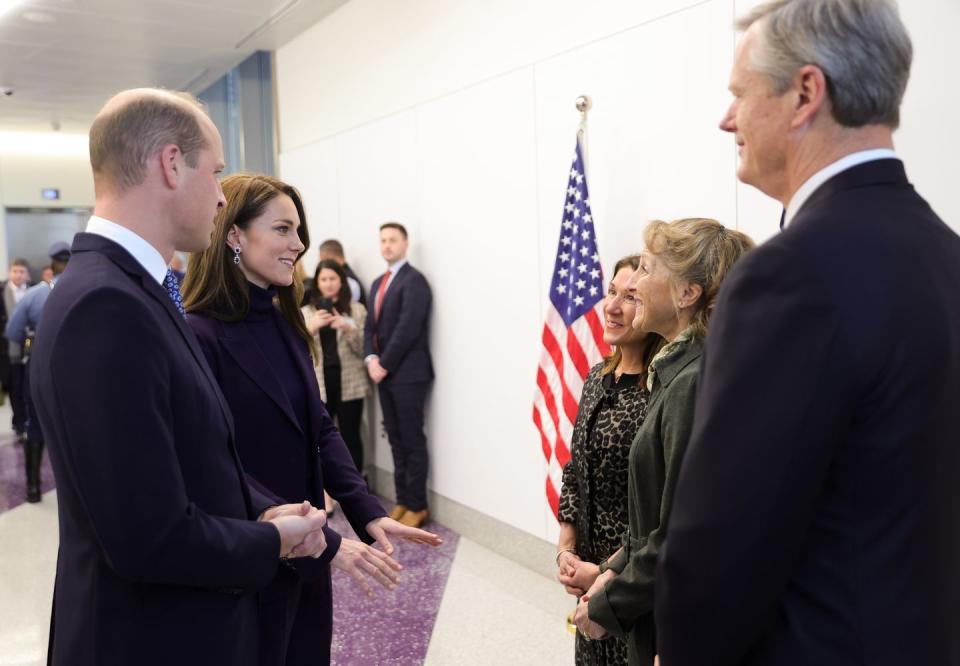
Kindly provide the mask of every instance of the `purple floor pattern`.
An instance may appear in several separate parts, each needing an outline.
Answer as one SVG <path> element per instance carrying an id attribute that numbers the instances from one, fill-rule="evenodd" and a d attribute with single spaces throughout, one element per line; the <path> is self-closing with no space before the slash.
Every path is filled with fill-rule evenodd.
<path id="1" fill-rule="evenodd" d="M 334 604 L 334 626 L 331 662 L 338 666 L 410 666 L 422 664 L 425 658 L 445 586 L 456 551 L 459 535 L 431 520 L 424 528 L 440 535 L 445 542 L 436 548 L 395 541 L 395 559 L 404 566 L 399 587 L 393 593 L 377 586 L 373 598 L 368 598 L 346 573 L 333 569 Z M 330 520 L 331 526 L 343 535 L 354 535 L 342 513 L 338 511 Z"/>
<path id="2" fill-rule="evenodd" d="M 15 435 L 11 434 L 5 435 L 0 435 L 0 513 L 16 507 L 25 502 L 26 483 L 25 474 L 25 463 L 23 446 L 15 441 Z M 45 449 L 41 470 L 42 491 L 47 492 L 55 487 L 52 471 Z"/>
<path id="3" fill-rule="evenodd" d="M 334 629 L 331 659 L 336 666 L 411 666 L 423 663 L 457 546 L 459 535 L 432 521 L 424 526 L 444 538 L 443 544 L 435 548 L 394 540 L 395 558 L 404 566 L 399 587 L 393 593 L 375 585 L 374 597 L 366 597 L 354 581 L 344 572 L 333 569 L 334 605 Z M 22 445 L 14 443 L 14 435 L 0 438 L 0 514 L 25 502 L 24 454 Z M 42 488 L 45 493 L 55 487 L 52 471 L 45 451 L 42 469 Z M 338 511 L 330 520 L 331 526 L 345 536 L 355 536 L 342 513 Z M 388 510 L 392 505 L 383 503 Z"/>

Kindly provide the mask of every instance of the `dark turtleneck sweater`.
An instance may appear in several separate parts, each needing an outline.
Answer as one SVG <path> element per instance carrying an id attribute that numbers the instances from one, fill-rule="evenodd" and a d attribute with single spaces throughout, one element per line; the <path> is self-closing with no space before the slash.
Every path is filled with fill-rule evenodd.
<path id="1" fill-rule="evenodd" d="M 297 367 L 294 354 L 307 353 L 305 349 L 293 349 L 280 327 L 285 327 L 285 332 L 294 340 L 298 340 L 297 334 L 283 318 L 273 302 L 276 292 L 275 288 L 264 289 L 249 282 L 250 309 L 244 321 L 283 389 L 303 432 L 308 432 L 309 424 L 307 393 L 303 378 Z"/>

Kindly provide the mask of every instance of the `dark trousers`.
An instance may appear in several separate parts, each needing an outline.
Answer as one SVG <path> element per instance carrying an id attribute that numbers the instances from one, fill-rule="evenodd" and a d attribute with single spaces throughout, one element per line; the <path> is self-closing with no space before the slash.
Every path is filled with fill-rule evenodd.
<path id="1" fill-rule="evenodd" d="M 32 397 L 30 392 L 29 369 L 29 363 L 20 366 L 22 382 L 21 385 L 24 404 L 25 427 L 28 440 L 38 442 L 42 452 L 43 440 L 43 436 L 39 420 L 33 405 Z"/>
<path id="2" fill-rule="evenodd" d="M 25 462 L 25 472 L 27 492 L 27 501 L 32 502 L 40 501 L 41 477 L 41 469 L 44 445 L 44 441 L 40 423 L 34 408 L 30 390 L 29 371 L 29 364 L 22 366 L 22 387 L 26 410 L 26 428 L 27 438 L 24 444 Z"/>
<path id="3" fill-rule="evenodd" d="M 18 434 L 26 432 L 26 408 L 23 391 L 24 373 L 24 367 L 19 358 L 10 360 L 9 377 L 7 388 L 11 406 L 12 414 L 12 428 Z"/>
<path id="4" fill-rule="evenodd" d="M 342 402 L 342 386 L 340 366 L 328 366 L 324 365 L 324 384 L 327 399 L 326 404 L 329 415 L 334 419 L 358 471 L 363 473 L 364 465 L 364 457 L 363 446 L 360 434 L 363 408 L 363 398 Z"/>
<path id="5" fill-rule="evenodd" d="M 429 382 L 395 384 L 388 379 L 378 385 L 383 421 L 389 440 L 393 457 L 397 502 L 413 511 L 420 511 L 427 507 L 426 482 L 429 462 L 424 429 L 424 408 Z"/>
<path id="6" fill-rule="evenodd" d="M 330 664 L 333 623 L 332 588 L 329 570 L 326 575 L 311 582 L 302 584 L 296 614 L 294 618 L 286 656 L 286 666 L 324 666 Z"/>

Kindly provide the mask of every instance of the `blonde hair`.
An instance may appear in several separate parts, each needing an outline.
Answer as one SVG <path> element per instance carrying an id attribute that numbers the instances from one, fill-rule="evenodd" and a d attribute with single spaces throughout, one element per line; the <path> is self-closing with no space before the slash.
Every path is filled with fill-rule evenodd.
<path id="1" fill-rule="evenodd" d="M 700 286 L 703 291 L 695 304 L 691 321 L 692 337 L 701 339 L 706 336 L 709 322 L 721 284 L 732 267 L 744 254 L 755 246 L 754 242 L 744 233 L 726 228 L 716 220 L 707 218 L 686 218 L 669 222 L 654 220 L 644 230 L 644 239 L 647 250 L 658 258 L 667 268 L 673 276 L 672 282 L 686 281 Z"/>

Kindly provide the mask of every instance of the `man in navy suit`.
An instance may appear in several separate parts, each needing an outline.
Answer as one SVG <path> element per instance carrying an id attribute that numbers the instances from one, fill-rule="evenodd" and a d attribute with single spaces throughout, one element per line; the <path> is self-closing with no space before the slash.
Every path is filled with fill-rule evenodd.
<path id="1" fill-rule="evenodd" d="M 50 664 L 75 666 L 201 664 L 256 664 L 258 652 L 256 591 L 276 577 L 280 557 L 321 553 L 325 515 L 305 504 L 269 508 L 270 500 L 249 489 L 235 452 L 231 414 L 192 333 L 185 323 L 176 282 L 166 267 L 175 251 L 200 251 L 209 244 L 215 213 L 225 204 L 217 174 L 224 168 L 221 141 L 214 125 L 191 97 L 177 93 L 145 89 L 122 92 L 107 103 L 90 128 L 90 147 L 97 205 L 86 232 L 75 236 L 70 264 L 51 292 L 37 330 L 30 370 L 33 393 L 58 485 L 60 540 L 48 658 Z"/>
<path id="2" fill-rule="evenodd" d="M 720 127 L 734 134 L 740 150 L 739 178 L 784 203 L 784 231 L 743 259 L 723 286 L 707 343 L 693 434 L 678 484 L 657 580 L 658 647 L 663 666 L 728 664 L 791 665 L 951 666 L 960 664 L 960 445 L 956 422 L 960 391 L 960 241 L 910 185 L 892 143 L 912 56 L 911 42 L 891 0 L 780 0 L 757 7 L 738 26 L 746 31 L 738 48 L 729 86 L 735 98 Z"/>
<path id="3" fill-rule="evenodd" d="M 428 387 L 434 376 L 429 349 L 428 327 L 432 298 L 430 288 L 424 276 L 407 262 L 408 236 L 404 226 L 396 222 L 387 222 L 380 227 L 380 252 L 388 265 L 388 270 L 374 281 L 370 293 L 373 300 L 373 310 L 365 325 L 365 362 L 372 381 L 378 385 L 383 422 L 390 442 L 393 457 L 397 504 L 389 516 L 408 526 L 418 527 L 428 519 L 426 482 L 428 470 L 428 455 L 424 430 L 424 409 Z"/>

